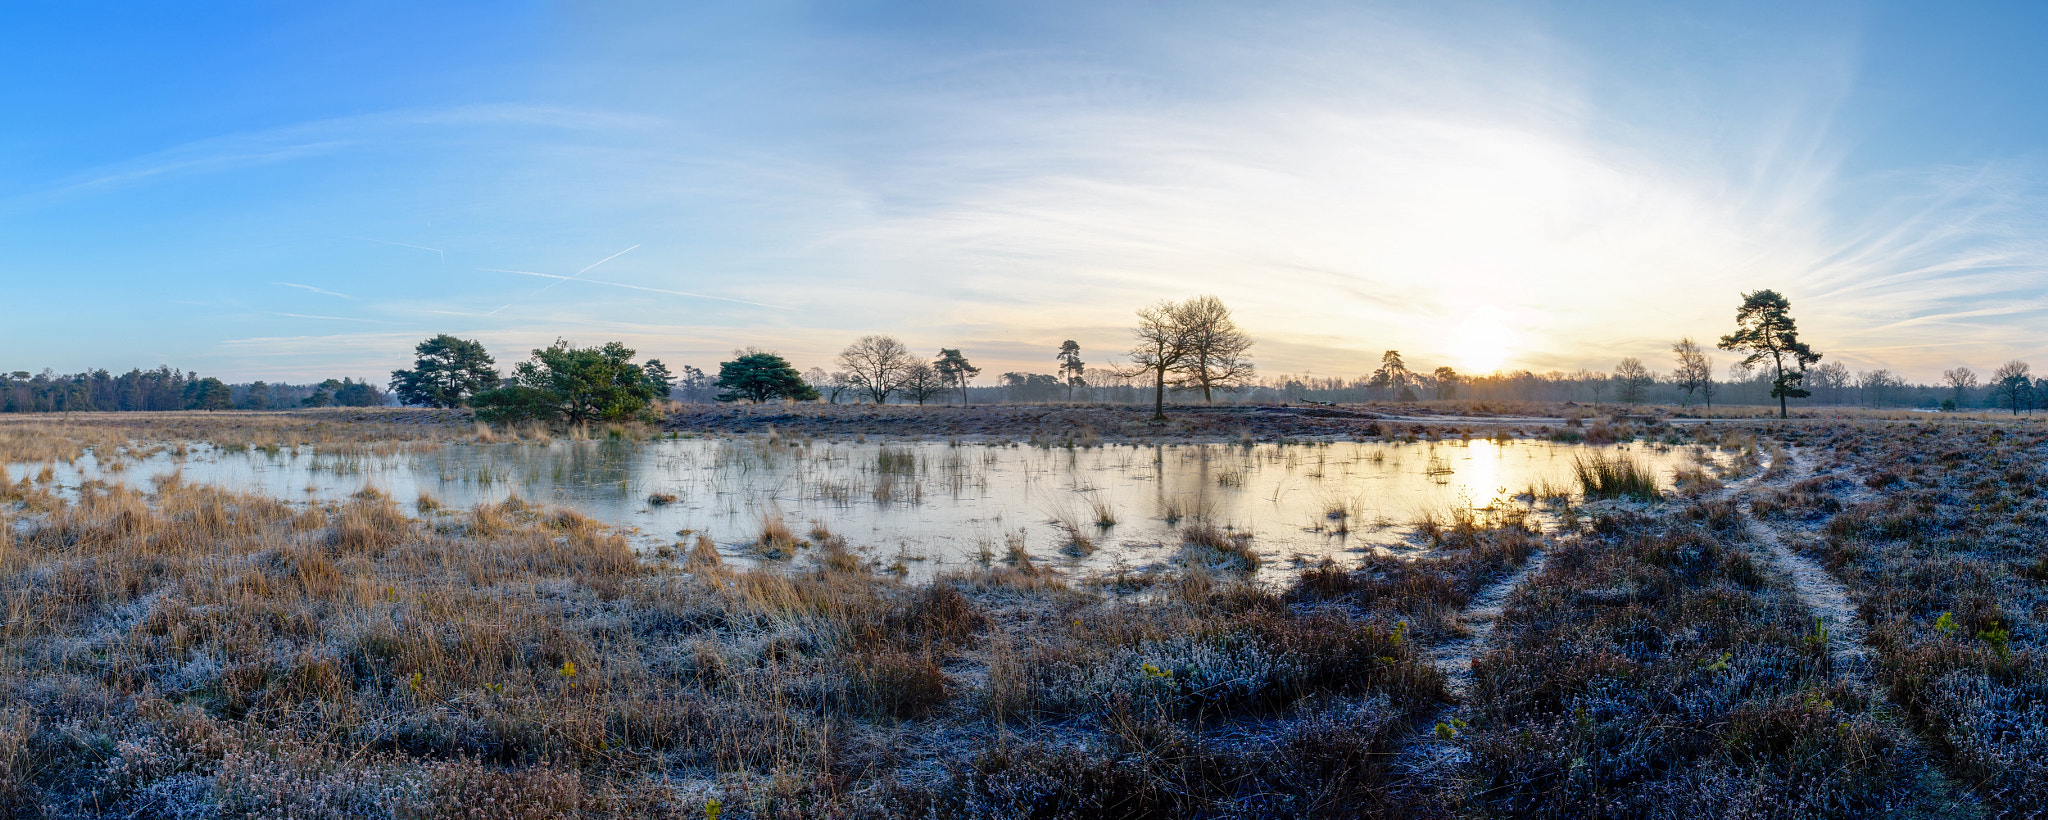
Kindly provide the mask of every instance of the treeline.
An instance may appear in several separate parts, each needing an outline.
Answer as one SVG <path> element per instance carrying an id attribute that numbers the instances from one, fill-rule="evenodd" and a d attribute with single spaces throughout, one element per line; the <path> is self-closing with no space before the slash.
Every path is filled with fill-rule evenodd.
<path id="1" fill-rule="evenodd" d="M 919 356 L 897 338 L 884 335 L 861 336 L 837 355 L 832 372 L 816 366 L 802 373 L 776 352 L 748 348 L 719 364 L 716 378 L 688 365 L 678 375 L 656 358 L 635 363 L 636 352 L 616 342 L 584 349 L 559 339 L 504 374 L 483 344 L 441 333 L 416 345 L 414 367 L 391 372 L 391 393 L 404 404 L 434 407 L 473 407 L 480 421 L 494 423 L 611 421 L 655 418 L 658 400 L 738 402 L 805 401 L 889 403 L 974 400 L 972 380 L 982 372 L 958 348 L 940 348 L 930 360 Z M 1002 379 L 1007 389 L 1046 398 L 1060 390 L 1071 401 L 1077 389 L 1104 390 L 1087 382 L 1090 371 L 1121 384 L 1150 383 L 1156 413 L 1169 388 L 1200 393 L 1204 400 L 1251 385 L 1256 370 L 1246 354 L 1253 341 L 1233 322 L 1228 307 L 1211 295 L 1165 302 L 1140 310 L 1128 366 L 1088 369 L 1076 341 L 1065 341 L 1055 355 L 1059 376 L 1007 372 Z"/>
<path id="2" fill-rule="evenodd" d="M 261 381 L 232 385 L 218 379 L 163 366 L 152 370 L 134 369 L 120 375 L 101 369 L 66 375 L 49 370 L 33 374 L 24 370 L 0 374 L 0 412 L 10 413 L 262 409 L 333 406 L 378 406 L 386 403 L 386 395 L 374 385 L 349 379 L 330 379 L 318 384 L 272 384 Z"/>
<path id="3" fill-rule="evenodd" d="M 616 342 L 584 349 L 559 339 L 503 374 L 481 343 L 441 333 L 417 345 L 415 367 L 392 372 L 389 395 L 368 383 L 345 379 L 307 385 L 231 384 L 166 367 L 114 375 L 102 370 L 66 376 L 22 372 L 0 375 L 0 411 L 29 412 L 374 406 L 392 401 L 415 406 L 476 408 L 479 419 L 497 422 L 570 422 L 653 418 L 659 402 L 811 401 L 885 404 L 893 402 L 1166 404 L 1171 399 L 1255 403 L 1317 402 L 1346 403 L 1450 400 L 1702 405 L 1802 404 L 2028 411 L 2048 406 L 2048 378 L 2036 379 L 2025 361 L 2009 361 L 1982 378 L 1968 366 L 1946 370 L 1941 384 L 1910 384 L 1887 368 L 1855 372 L 1800 343 L 1788 300 L 1771 290 L 1744 294 L 1735 332 L 1721 338 L 1715 348 L 1743 355 L 1718 376 L 1714 358 L 1688 336 L 1671 343 L 1668 370 L 1625 356 L 1611 370 L 1513 371 L 1468 376 L 1448 366 L 1410 368 L 1398 350 L 1385 350 L 1377 370 L 1357 377 L 1259 376 L 1248 353 L 1253 343 L 1213 295 L 1164 302 L 1138 311 L 1132 345 L 1113 366 L 1089 366 L 1074 339 L 1048 350 L 1051 373 L 1004 371 L 993 385 L 973 383 L 982 372 L 957 348 L 942 348 L 926 359 L 892 336 L 863 335 L 839 353 L 827 368 L 799 369 L 774 351 L 739 349 L 712 374 L 687 364 L 676 373 L 655 358 L 635 363 L 636 352 Z"/>
<path id="4" fill-rule="evenodd" d="M 1809 397 L 1794 400 L 1794 404 L 1884 408 L 1959 409 L 2010 409 L 2001 391 L 1982 385 L 1958 391 L 1947 385 L 1910 383 L 1891 371 L 1882 369 L 1853 373 L 1844 378 L 1815 378 L 1825 366 L 1808 373 Z M 1480 376 L 1460 376 L 1447 388 L 1433 378 L 1407 391 L 1405 398 L 1428 399 L 1439 397 L 1497 401 L 1608 403 L 1617 401 L 1617 377 L 1611 372 L 1584 371 L 1578 372 L 1517 370 Z M 1373 384 L 1369 377 L 1319 377 L 1303 375 L 1276 375 L 1241 393 L 1247 402 L 1287 401 L 1301 399 L 1338 402 L 1403 401 L 1402 392 Z M 1770 395 L 1772 375 L 1762 372 L 1736 373 L 1715 380 L 1714 405 L 1764 405 L 1777 403 Z M 1667 374 L 1656 374 L 1644 390 L 1642 403 L 1679 405 L 1703 403 L 1697 393 L 1690 396 Z M 2031 391 L 2037 396 L 2048 395 L 2048 381 Z"/>

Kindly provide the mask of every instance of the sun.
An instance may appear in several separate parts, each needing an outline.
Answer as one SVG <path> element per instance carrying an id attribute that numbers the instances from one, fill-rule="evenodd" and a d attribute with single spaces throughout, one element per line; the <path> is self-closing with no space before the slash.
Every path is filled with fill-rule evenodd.
<path id="1" fill-rule="evenodd" d="M 1502 368 L 1514 352 L 1514 334 L 1505 324 L 1505 317 L 1498 312 L 1482 310 L 1468 318 L 1457 335 L 1451 352 L 1458 370 L 1467 375 L 1481 375 L 1494 372 Z"/>

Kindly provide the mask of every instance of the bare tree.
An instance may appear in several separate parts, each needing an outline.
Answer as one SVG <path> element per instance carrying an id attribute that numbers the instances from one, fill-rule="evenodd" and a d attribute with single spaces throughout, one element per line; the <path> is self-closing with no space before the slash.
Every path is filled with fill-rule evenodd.
<path id="1" fill-rule="evenodd" d="M 1610 384 L 1609 377 L 1606 373 L 1581 369 L 1577 373 L 1577 378 L 1580 383 L 1585 385 L 1593 394 L 1595 407 L 1599 405 L 1601 395 Z"/>
<path id="2" fill-rule="evenodd" d="M 1139 322 L 1133 331 L 1136 342 L 1130 353 L 1133 375 L 1148 374 L 1155 386 L 1155 420 L 1164 420 L 1163 399 L 1168 377 L 1180 367 L 1187 356 L 1190 345 L 1186 323 L 1182 321 L 1180 305 L 1168 300 L 1138 311 Z"/>
<path id="3" fill-rule="evenodd" d="M 922 361 L 913 361 L 902 369 L 899 375 L 899 390 L 922 406 L 929 398 L 945 390 L 950 386 L 948 381 L 933 364 Z"/>
<path id="4" fill-rule="evenodd" d="M 1254 365 L 1245 355 L 1254 342 L 1234 322 L 1228 308 L 1216 296 L 1204 295 L 1191 298 L 1177 307 L 1177 314 L 1188 349 L 1177 367 L 1179 377 L 1175 386 L 1201 389 L 1205 403 L 1212 402 L 1215 389 L 1233 389 L 1248 384 L 1255 375 Z"/>
<path id="5" fill-rule="evenodd" d="M 1887 369 L 1878 369 L 1857 374 L 1857 385 L 1862 394 L 1862 402 L 1874 408 L 1882 406 L 1894 388 L 1904 386 L 1904 381 Z"/>
<path id="6" fill-rule="evenodd" d="M 2024 407 L 2031 410 L 2032 400 L 2032 384 L 2029 364 L 2019 360 L 2011 360 L 1999 367 L 1992 376 L 1992 398 L 1999 404 L 2009 406 L 2015 416 Z"/>
<path id="7" fill-rule="evenodd" d="M 1838 404 L 1842 402 L 1843 394 L 1855 380 L 1846 365 L 1840 362 L 1831 362 L 1819 365 L 1808 371 L 1806 383 L 1812 386 L 1823 398 L 1823 403 Z"/>
<path id="8" fill-rule="evenodd" d="M 843 391 L 845 387 L 836 387 L 832 384 L 833 380 L 832 375 L 820 367 L 811 367 L 802 374 L 803 381 L 822 397 L 826 398 L 829 403 L 835 403 L 839 393 Z"/>
<path id="9" fill-rule="evenodd" d="M 907 347 L 896 338 L 880 335 L 862 336 L 839 354 L 837 362 L 845 371 L 852 385 L 865 394 L 876 404 L 885 404 L 889 396 L 900 387 L 906 370 L 914 361 Z"/>
<path id="10" fill-rule="evenodd" d="M 1958 408 L 1963 407 L 1966 391 L 1975 389 L 1978 385 L 1978 377 L 1971 368 L 1965 366 L 1943 371 L 1943 381 L 1952 388 L 1954 405 Z"/>
<path id="11" fill-rule="evenodd" d="M 1694 394 L 1703 389 L 1713 376 L 1712 362 L 1692 338 L 1685 337 L 1672 344 L 1672 350 L 1677 361 L 1677 366 L 1673 373 L 1673 384 L 1683 391 L 1682 408 Z"/>
<path id="12" fill-rule="evenodd" d="M 1615 373 L 1615 381 L 1617 389 L 1617 401 L 1626 404 L 1635 404 L 1643 401 L 1648 387 L 1654 383 L 1654 379 L 1645 365 L 1636 357 L 1626 357 L 1618 363 Z"/>
<path id="13" fill-rule="evenodd" d="M 1105 397 L 1122 398 L 1127 390 L 1133 387 L 1133 373 L 1116 367 L 1087 367 L 1083 374 L 1084 387 L 1094 388 L 1095 397 L 1099 399 Z"/>

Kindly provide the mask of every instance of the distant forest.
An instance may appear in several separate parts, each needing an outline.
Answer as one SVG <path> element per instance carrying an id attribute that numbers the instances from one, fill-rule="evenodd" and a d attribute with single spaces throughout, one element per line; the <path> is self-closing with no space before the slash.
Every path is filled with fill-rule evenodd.
<path id="1" fill-rule="evenodd" d="M 373 385 L 348 379 L 330 379 L 318 384 L 272 384 L 260 381 L 242 384 L 233 384 L 164 366 L 153 370 L 136 369 L 117 375 L 103 369 L 65 375 L 46 370 L 36 375 L 22 370 L 0 374 L 0 413 L 48 412 L 147 411 L 201 409 L 267 409 L 330 406 L 379 406 L 389 403 L 385 393 Z"/>
<path id="2" fill-rule="evenodd" d="M 1654 376 L 1638 400 L 1624 401 L 1621 379 L 1612 374 L 1583 371 L 1575 373 L 1514 371 L 1482 376 L 1412 373 L 1400 383 L 1368 376 L 1328 377 L 1280 374 L 1217 397 L 1219 402 L 1270 404 L 1304 400 L 1349 403 L 1458 399 L 1492 401 L 1572 402 L 1584 404 L 1702 404 L 1698 391 L 1689 396 L 1666 376 Z M 1940 409 L 1949 400 L 1959 409 L 2005 409 L 2010 405 L 1993 384 L 1956 389 L 1948 385 L 1910 384 L 1886 369 L 1853 374 L 1824 367 L 1809 371 L 1805 386 L 1814 394 L 1809 398 L 1791 400 L 1795 406 L 1847 406 Z M 1036 403 L 1068 401 L 1067 387 L 1054 375 L 1006 372 L 998 385 L 969 388 L 969 399 L 975 403 Z M 1149 386 L 1140 378 L 1124 377 L 1113 371 L 1090 368 L 1071 396 L 1076 402 L 1149 403 Z M 1762 369 L 1714 381 L 1713 405 L 1772 406 L 1770 372 Z M 677 400 L 709 402 L 715 388 L 698 398 L 678 389 Z M 1179 399 L 1199 404 L 1200 394 L 1181 391 Z M 2048 399 L 2048 382 L 2033 393 Z"/>
<path id="3" fill-rule="evenodd" d="M 386 393 L 373 385 L 346 379 L 313 384 L 227 383 L 167 367 L 116 374 L 101 369 L 77 374 L 0 372 L 0 413 L 215 409 L 282 409 L 315 406 L 385 406 L 393 403 Z M 1565 402 L 1612 404 L 1621 399 L 1615 375 L 1591 371 L 1536 373 L 1519 371 L 1482 376 L 1413 372 L 1394 379 L 1377 374 L 1347 378 L 1277 375 L 1219 397 L 1221 401 L 1266 404 L 1306 400 L 1346 403 L 1438 399 Z M 1842 368 L 1823 366 L 1809 373 L 1807 385 L 1814 395 L 1794 404 L 1935 409 L 1948 400 L 1963 409 L 2008 407 L 2008 399 L 1993 394 L 1997 387 L 1909 384 L 1885 369 L 1853 374 Z M 1000 373 L 993 385 L 969 386 L 967 399 L 975 404 L 1077 402 L 1141 404 L 1151 401 L 1144 379 L 1090 367 L 1072 389 L 1056 375 L 1021 372 Z M 1715 405 L 1771 405 L 1769 374 L 1760 370 L 1716 381 Z M 713 403 L 721 390 L 693 366 L 677 382 L 669 398 L 683 403 Z M 1700 403 L 1699 395 L 1688 397 L 1678 385 L 1661 376 L 1644 388 L 1640 402 L 1661 404 Z M 1182 394 L 1178 398 L 1199 402 L 1199 395 Z M 2034 394 L 2048 398 L 2048 384 Z"/>

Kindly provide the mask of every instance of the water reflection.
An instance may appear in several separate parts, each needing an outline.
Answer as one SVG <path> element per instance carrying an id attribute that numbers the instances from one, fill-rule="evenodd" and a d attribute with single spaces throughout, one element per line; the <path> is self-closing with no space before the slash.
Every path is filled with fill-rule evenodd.
<path id="1" fill-rule="evenodd" d="M 765 521 L 782 520 L 800 534 L 819 526 L 844 536 L 883 565 L 900 565 L 911 576 L 927 576 L 1022 543 L 1035 559 L 1088 572 L 1169 562 L 1179 553 L 1178 527 L 1201 520 L 1249 534 L 1269 576 L 1283 576 L 1306 561 L 1379 549 L 1407 549 L 1412 522 L 1455 509 L 1503 508 L 1526 490 L 1570 487 L 1575 455 L 1620 450 L 1648 462 L 1668 486 L 1672 472 L 1705 452 L 1647 447 L 1602 448 L 1529 441 L 1498 442 L 1126 445 L 1079 449 L 1041 449 L 995 444 L 801 442 L 772 439 L 687 439 L 652 442 L 607 441 L 433 446 L 411 449 L 315 451 L 310 448 L 224 451 L 199 446 L 103 465 L 90 456 L 56 470 L 60 486 L 95 479 L 145 488 L 154 477 L 177 472 L 185 480 L 305 502 L 331 502 L 372 487 L 407 502 L 423 493 L 455 510 L 515 496 L 565 506 L 630 531 L 647 548 L 673 543 L 685 534 L 708 533 L 731 558 L 748 560 Z M 9 481 L 33 476 L 43 464 L 7 466 Z M 1092 553 L 1070 546 L 1079 539 L 1095 547 Z"/>

